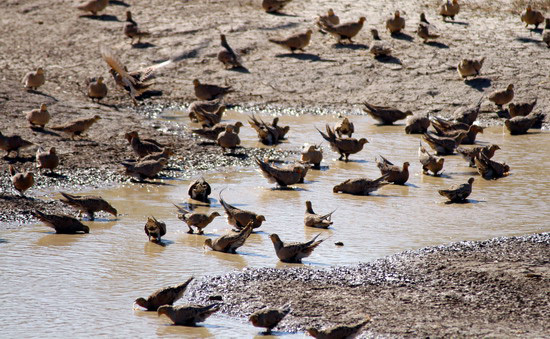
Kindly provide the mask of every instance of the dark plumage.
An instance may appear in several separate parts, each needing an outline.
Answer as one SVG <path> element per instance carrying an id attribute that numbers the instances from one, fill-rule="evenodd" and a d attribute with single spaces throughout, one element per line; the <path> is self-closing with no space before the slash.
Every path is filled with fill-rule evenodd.
<path id="1" fill-rule="evenodd" d="M 208 306 L 190 305 L 184 305 L 176 306 L 164 305 L 159 307 L 157 311 L 158 315 L 159 316 L 163 314 L 170 318 L 172 322 L 176 325 L 192 326 L 196 325 L 196 323 L 205 321 L 209 316 L 216 312 L 220 309 L 219 304 L 213 304 Z"/>
<path id="2" fill-rule="evenodd" d="M 405 184 L 409 177 L 409 173 L 408 168 L 410 164 L 408 162 L 404 162 L 402 168 L 396 166 L 385 158 L 379 154 L 380 160 L 376 159 L 377 166 L 380 170 L 381 174 L 384 175 L 389 174 L 384 180 L 395 184 L 401 185 Z"/>
<path id="3" fill-rule="evenodd" d="M 447 198 L 451 202 L 462 202 L 471 194 L 472 190 L 472 185 L 474 181 L 474 178 L 469 178 L 468 182 L 464 184 L 458 185 L 452 185 L 449 189 L 443 190 L 439 190 L 438 193 L 443 196 Z"/>
<path id="4" fill-rule="evenodd" d="M 410 111 L 404 112 L 398 109 L 392 107 L 388 107 L 372 105 L 367 102 L 363 102 L 365 107 L 363 110 L 368 113 L 371 117 L 379 122 L 384 125 L 391 125 L 398 120 L 404 119 L 409 116 L 414 114 Z"/>
<path id="5" fill-rule="evenodd" d="M 381 187 L 390 183 L 384 180 L 390 175 L 386 174 L 377 179 L 373 180 L 366 178 L 349 179 L 333 187 L 333 192 L 336 193 L 340 192 L 355 195 L 366 195 L 377 190 Z"/>
<path id="6" fill-rule="evenodd" d="M 209 201 L 208 197 L 211 193 L 211 188 L 208 182 L 202 177 L 194 181 L 189 185 L 188 190 L 188 194 L 192 199 L 203 202 L 208 203 Z"/>
<path id="7" fill-rule="evenodd" d="M 159 289 L 149 296 L 147 299 L 143 298 L 137 298 L 134 303 L 144 308 L 148 311 L 157 311 L 158 308 L 163 305 L 171 305 L 182 297 L 187 287 L 194 278 L 195 277 L 191 277 L 184 282 L 178 285 L 171 286 Z"/>
<path id="8" fill-rule="evenodd" d="M 332 130 L 328 124 L 326 124 L 326 134 L 321 131 L 317 129 L 323 138 L 330 143 L 332 150 L 340 154 L 339 160 L 342 160 L 342 157 L 347 162 L 350 154 L 354 154 L 357 153 L 363 149 L 364 144 L 368 143 L 368 141 L 365 137 L 358 140 L 354 138 L 341 138 L 337 137 L 333 130 Z"/>
<path id="9" fill-rule="evenodd" d="M 104 211 L 113 215 L 116 217 L 117 215 L 117 210 L 105 200 L 98 196 L 79 196 L 68 194 L 69 193 L 59 192 L 64 197 L 60 201 L 64 203 L 72 206 L 76 208 L 80 211 L 88 214 L 90 220 L 94 221 L 94 213 L 100 211 Z"/>
<path id="10" fill-rule="evenodd" d="M 160 242 L 161 241 L 161 237 L 165 235 L 167 230 L 166 228 L 166 224 L 163 222 L 159 222 L 156 218 L 152 217 L 149 217 L 147 222 L 144 227 L 144 230 L 150 241 L 156 242 Z"/>
<path id="11" fill-rule="evenodd" d="M 66 215 L 48 214 L 35 210 L 30 213 L 36 218 L 43 222 L 48 226 L 55 229 L 56 233 L 61 234 L 89 233 L 89 227 L 83 224 L 78 220 L 72 217 Z"/>
<path id="12" fill-rule="evenodd" d="M 265 308 L 255 312 L 249 316 L 249 321 L 256 327 L 263 327 L 267 329 L 265 334 L 269 334 L 273 328 L 277 326 L 280 321 L 291 311 L 289 310 L 283 310 L 272 308 Z"/>
<path id="13" fill-rule="evenodd" d="M 301 263 L 302 259 L 309 256 L 318 245 L 322 243 L 324 239 L 320 240 L 316 240 L 320 234 L 317 235 L 309 241 L 301 243 L 299 242 L 292 242 L 286 243 L 281 241 L 281 240 L 277 234 L 271 234 L 270 237 L 273 243 L 277 257 L 283 262 L 292 263 Z"/>

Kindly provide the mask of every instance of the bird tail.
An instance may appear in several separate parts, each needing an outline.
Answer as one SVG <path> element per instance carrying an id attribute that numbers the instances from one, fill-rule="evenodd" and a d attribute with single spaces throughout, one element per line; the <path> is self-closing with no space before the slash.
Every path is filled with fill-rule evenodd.
<path id="1" fill-rule="evenodd" d="M 13 176 L 17 174 L 17 172 L 13 166 L 14 165 L 9 165 L 9 172 L 11 176 Z"/>
<path id="2" fill-rule="evenodd" d="M 173 204 L 177 209 L 179 213 L 186 214 L 191 212 L 187 210 L 182 207 L 179 206 L 173 203 Z"/>

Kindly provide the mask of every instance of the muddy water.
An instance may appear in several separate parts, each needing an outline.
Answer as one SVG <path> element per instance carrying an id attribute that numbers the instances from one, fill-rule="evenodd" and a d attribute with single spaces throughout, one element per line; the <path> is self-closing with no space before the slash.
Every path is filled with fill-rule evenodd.
<path id="1" fill-rule="evenodd" d="M 198 207 L 200 211 L 221 210 L 217 194 L 224 188 L 223 196 L 231 204 L 265 214 L 267 221 L 235 255 L 206 251 L 202 246 L 205 238 L 218 236 L 229 229 L 224 217 L 218 217 L 205 231 L 205 236 L 186 234 L 187 227 L 178 220 L 172 203 L 182 204 L 187 201 L 186 190 L 189 180 L 162 181 L 159 185 L 128 184 L 115 189 L 94 191 L 113 203 L 122 215 L 116 221 L 103 215 L 95 222 L 88 222 L 92 231 L 87 235 L 55 235 L 42 225 L 32 225 L 0 232 L 1 311 L 3 336 L 49 337 L 72 336 L 149 337 L 156 336 L 215 337 L 254 337 L 259 331 L 248 324 L 222 316 L 213 316 L 198 328 L 168 326 L 168 320 L 153 313 L 131 310 L 134 298 L 148 295 L 159 287 L 177 283 L 191 276 L 215 275 L 250 267 L 288 267 L 278 262 L 267 234 L 276 232 L 284 240 L 299 241 L 308 239 L 319 233 L 327 239 L 303 264 L 314 268 L 367 261 L 404 250 L 454 241 L 484 239 L 497 236 L 525 234 L 550 230 L 549 222 L 550 190 L 548 132 L 536 132 L 523 136 L 508 136 L 499 128 L 489 128 L 479 138 L 481 143 L 495 143 L 501 146 L 494 159 L 506 162 L 511 166 L 512 176 L 495 181 L 484 181 L 457 156 L 446 157 L 444 176 L 436 177 L 422 175 L 417 158 L 418 136 L 404 135 L 403 126 L 379 127 L 368 117 L 353 117 L 358 137 L 367 137 L 370 143 L 348 163 L 336 161 L 337 157 L 324 142 L 325 156 L 322 170 L 309 172 L 304 184 L 296 185 L 295 190 L 276 190 L 254 168 L 204 174 L 215 190 L 210 208 Z M 361 176 L 374 178 L 380 175 L 373 158 L 379 154 L 397 163 L 408 161 L 412 164 L 410 180 L 406 186 L 386 186 L 371 196 L 359 197 L 332 193 L 332 186 L 346 179 Z M 314 127 L 322 128 L 325 122 L 335 123 L 339 118 L 304 115 L 300 117 L 283 116 L 280 123 L 293 125 L 287 142 L 282 144 L 282 148 L 295 149 L 305 142 L 320 143 L 321 139 Z M 470 175 L 477 177 L 469 204 L 446 205 L 437 190 L 455 183 L 464 183 Z M 335 209 L 333 227 L 325 231 L 302 226 L 305 200 L 311 200 L 317 213 L 327 213 Z M 151 215 L 167 223 L 169 231 L 164 238 L 165 246 L 149 243 L 143 231 L 144 220 Z M 246 126 L 240 131 L 244 147 L 259 146 L 253 130 Z M 164 117 L 187 123 L 185 115 L 175 112 L 167 112 Z M 231 112 L 227 118 L 245 120 L 243 114 Z M 303 337 L 303 334 L 277 333 L 286 337 Z M 337 241 L 344 242 L 344 247 L 334 246 Z"/>

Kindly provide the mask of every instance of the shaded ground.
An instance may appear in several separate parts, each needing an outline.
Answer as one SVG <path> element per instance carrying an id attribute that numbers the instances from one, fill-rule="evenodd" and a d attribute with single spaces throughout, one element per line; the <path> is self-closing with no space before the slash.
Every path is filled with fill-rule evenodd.
<path id="1" fill-rule="evenodd" d="M 321 270 L 304 267 L 292 269 L 276 269 L 268 268 L 250 269 L 222 276 L 202 278 L 187 291 L 187 302 L 209 303 L 209 296 L 222 296 L 224 313 L 244 319 L 253 312 L 264 307 L 282 307 L 290 304 L 292 310 L 276 329 L 287 331 L 303 331 L 309 327 L 323 327 L 356 323 L 368 315 L 373 319 L 362 337 L 396 336 L 401 337 L 546 337 L 550 329 L 550 311 L 547 306 L 550 302 L 550 233 L 522 237 L 498 238 L 477 242 L 463 242 L 405 252 L 357 266 L 337 267 Z"/>

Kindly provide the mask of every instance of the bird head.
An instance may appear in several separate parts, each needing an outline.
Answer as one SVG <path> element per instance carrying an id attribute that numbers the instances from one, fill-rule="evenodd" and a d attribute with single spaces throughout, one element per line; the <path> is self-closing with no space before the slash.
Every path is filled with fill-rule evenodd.
<path id="1" fill-rule="evenodd" d="M 370 30 L 371 34 L 373 39 L 376 40 L 380 40 L 379 33 L 377 29 L 373 28 L 371 29 Z"/>
<path id="2" fill-rule="evenodd" d="M 157 313 L 159 317 L 163 314 L 168 315 L 169 311 L 172 310 L 172 306 L 168 305 L 162 305 L 164 306 L 160 306 L 157 310 Z"/>
<path id="3" fill-rule="evenodd" d="M 56 149 L 55 147 L 51 147 L 49 150 L 49 154 L 55 155 L 56 153 Z"/>
<path id="4" fill-rule="evenodd" d="M 445 159 L 442 157 L 438 158 L 437 159 L 437 163 L 439 166 L 443 166 L 444 162 Z"/>
<path id="5" fill-rule="evenodd" d="M 276 234 L 274 233 L 269 236 L 272 241 L 274 244 L 279 243 L 281 242 L 280 237 Z"/>
<path id="6" fill-rule="evenodd" d="M 106 212 L 107 212 L 111 214 L 116 217 L 118 215 L 117 211 L 118 210 L 110 205 L 109 205 L 105 207 Z"/>
<path id="7" fill-rule="evenodd" d="M 40 107 L 41 112 L 42 111 L 46 111 L 47 109 L 47 105 L 44 103 L 42 103 Z"/>
<path id="8" fill-rule="evenodd" d="M 313 328 L 309 328 L 305 331 L 309 332 L 307 333 L 313 337 L 317 337 L 319 335 L 319 331 L 317 329 Z"/>
<path id="9" fill-rule="evenodd" d="M 101 76 L 100 75 L 97 79 L 97 84 L 103 84 L 104 78 Z"/>
<path id="10" fill-rule="evenodd" d="M 359 141 L 360 144 L 363 145 L 367 143 L 369 143 L 367 139 L 365 138 L 361 138 Z"/>
<path id="11" fill-rule="evenodd" d="M 250 314 L 249 320 L 254 326 L 258 327 L 257 324 L 258 318 L 257 314 L 252 314 L 251 316 Z"/>
<path id="12" fill-rule="evenodd" d="M 409 168 L 410 164 L 409 162 L 404 162 L 403 165 L 403 170 L 405 170 Z"/>
<path id="13" fill-rule="evenodd" d="M 400 17 L 400 13 L 397 9 L 397 11 L 395 11 L 394 16 L 395 18 L 399 18 Z"/>
<path id="14" fill-rule="evenodd" d="M 193 85 L 196 87 L 200 85 L 200 81 L 198 79 L 194 79 L 193 81 Z"/>
<path id="15" fill-rule="evenodd" d="M 256 219 L 258 222 L 262 222 L 266 220 L 264 216 L 262 215 L 258 215 L 256 218 Z"/>
<path id="16" fill-rule="evenodd" d="M 132 16 L 131 11 L 126 11 L 126 21 L 130 21 L 132 20 Z"/>
<path id="17" fill-rule="evenodd" d="M 216 217 L 220 216 L 222 215 L 218 212 L 216 211 L 214 212 L 213 213 L 212 211 L 211 216 Z"/>
<path id="18" fill-rule="evenodd" d="M 234 125 L 239 128 L 242 127 L 243 127 L 243 123 L 239 121 L 237 121 Z"/>
<path id="19" fill-rule="evenodd" d="M 475 179 L 472 177 L 468 179 L 468 184 L 471 184 L 469 185 L 473 184 L 473 183 Z"/>
<path id="20" fill-rule="evenodd" d="M 96 114 L 93 118 L 94 121 L 97 121 L 101 119 L 101 116 L 97 115 Z"/>
<path id="21" fill-rule="evenodd" d="M 328 16 L 334 16 L 335 14 L 332 8 L 329 8 L 327 12 Z"/>
<path id="22" fill-rule="evenodd" d="M 339 183 L 337 186 L 336 184 L 333 188 L 333 193 L 337 193 L 341 190 L 341 186 Z"/>
<path id="23" fill-rule="evenodd" d="M 140 306 L 144 308 L 147 308 L 148 305 L 147 300 L 141 297 L 139 298 L 134 301 L 134 305 L 138 304 L 136 305 Z"/>
<path id="24" fill-rule="evenodd" d="M 312 33 L 312 31 L 313 30 L 309 29 L 306 31 L 306 35 L 309 37 L 311 37 Z"/>
<path id="25" fill-rule="evenodd" d="M 40 75 L 44 74 L 44 69 L 42 67 L 38 67 L 40 68 L 37 68 L 36 73 Z"/>
<path id="26" fill-rule="evenodd" d="M 514 89 L 514 85 L 512 84 L 510 84 L 507 86 L 507 90 L 510 91 Z"/>
<path id="27" fill-rule="evenodd" d="M 470 128 L 470 129 L 472 132 L 483 133 L 484 130 L 483 127 L 482 127 L 478 125 L 472 125 Z"/>
<path id="28" fill-rule="evenodd" d="M 203 249 L 204 248 L 207 246 L 213 249 L 212 239 L 208 238 L 209 239 L 206 239 L 203 245 Z"/>
<path id="29" fill-rule="evenodd" d="M 366 17 L 360 17 L 358 22 L 361 24 L 362 24 L 366 21 Z"/>

